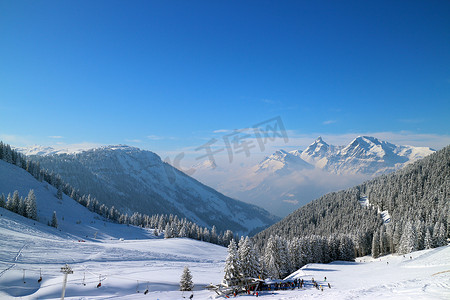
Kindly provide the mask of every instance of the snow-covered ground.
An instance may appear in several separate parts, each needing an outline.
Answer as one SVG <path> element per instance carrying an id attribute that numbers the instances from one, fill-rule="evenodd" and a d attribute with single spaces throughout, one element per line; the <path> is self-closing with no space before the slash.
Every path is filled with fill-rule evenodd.
<path id="1" fill-rule="evenodd" d="M 90 239 L 84 242 L 77 240 L 74 235 L 65 234 L 53 228 L 21 217 L 3 209 L 0 210 L 0 299 L 60 299 L 63 276 L 59 269 L 67 263 L 73 270 L 73 274 L 68 275 L 66 299 L 177 299 L 188 298 L 192 293 L 178 291 L 180 277 L 185 264 L 190 267 L 195 285 L 194 299 L 215 299 L 215 293 L 201 288 L 210 283 L 219 283 L 222 279 L 226 248 L 202 242 L 186 239 L 170 239 L 150 238 L 152 233 L 140 228 L 117 225 L 116 236 L 134 231 L 138 232 L 134 236 L 139 238 L 121 240 L 117 238 Z M 376 259 L 368 257 L 358 258 L 356 262 L 335 262 L 328 264 L 309 264 L 289 277 L 293 278 L 303 278 L 307 284 L 306 289 L 268 292 L 261 293 L 259 297 L 274 299 L 355 299 L 450 299 L 450 245 L 436 249 L 420 251 L 405 256 L 391 255 Z M 309 284 L 312 277 L 324 287 L 323 291 L 314 288 Z M 250 295 L 239 295 L 238 298 L 255 297 Z M 38 284 L 41 269 L 43 280 Z M 143 294 L 148 286 L 149 294 Z M 99 277 L 102 283 L 98 289 Z M 121 228 L 127 228 L 122 233 Z M 326 285 L 329 281 L 331 288 Z M 141 238 L 147 234 L 148 238 Z"/>
<path id="2" fill-rule="evenodd" d="M 201 291 L 204 286 L 212 282 L 220 282 L 223 276 L 223 267 L 226 254 L 226 248 L 211 244 L 188 239 L 170 239 L 152 238 L 128 240 L 126 236 L 131 231 L 137 231 L 133 236 L 142 236 L 147 233 L 145 229 L 117 225 L 116 232 L 117 236 L 124 236 L 124 241 L 114 238 L 84 241 L 72 235 L 68 235 L 46 225 L 29 220 L 0 208 L 0 223 L 0 299 L 14 299 L 19 296 L 23 299 L 59 299 L 61 295 L 63 275 L 59 270 L 67 263 L 73 270 L 73 274 L 68 275 L 66 299 L 179 299 L 183 296 L 179 290 L 179 282 L 184 266 L 189 266 L 196 286 L 194 294 L 207 299 L 212 294 L 208 291 Z M 149 294 L 143 295 L 148 286 Z M 42 282 L 38 282 L 42 270 Z M 100 279 L 103 284 L 97 288 Z M 190 297 L 190 292 L 184 294 Z"/>

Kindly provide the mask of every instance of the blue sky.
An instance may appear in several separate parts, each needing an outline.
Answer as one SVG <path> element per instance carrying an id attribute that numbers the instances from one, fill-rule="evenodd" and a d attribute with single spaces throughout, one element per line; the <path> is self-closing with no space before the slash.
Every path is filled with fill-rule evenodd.
<path id="1" fill-rule="evenodd" d="M 0 1 L 0 139 L 17 146 L 91 143 L 96 144 L 129 144 L 164 154 L 197 147 L 225 130 L 244 128 L 279 115 L 295 141 L 295 137 L 311 138 L 319 134 L 330 137 L 348 137 L 354 134 L 377 133 L 388 140 L 401 141 L 438 148 L 449 143 L 450 130 L 450 1 L 67 1 Z"/>

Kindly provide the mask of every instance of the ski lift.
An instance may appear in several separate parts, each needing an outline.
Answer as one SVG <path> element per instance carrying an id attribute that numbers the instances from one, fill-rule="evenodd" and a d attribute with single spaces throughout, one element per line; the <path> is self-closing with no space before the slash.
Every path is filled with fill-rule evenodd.
<path id="1" fill-rule="evenodd" d="M 149 283 L 147 283 L 147 286 L 145 292 L 144 290 L 144 295 L 146 295 L 149 291 Z"/>
<path id="2" fill-rule="evenodd" d="M 101 286 L 101 273 L 99 276 L 99 282 L 97 286 L 97 288 L 100 288 Z"/>
<path id="3" fill-rule="evenodd" d="M 40 268 L 40 276 L 38 280 L 38 282 L 39 284 L 42 280 L 42 272 Z"/>
<path id="4" fill-rule="evenodd" d="M 84 273 L 82 283 L 85 287 L 86 286 L 85 279 L 85 271 Z"/>
<path id="5" fill-rule="evenodd" d="M 23 283 L 25 284 L 26 283 L 25 278 L 25 269 L 23 269 Z"/>
<path id="6" fill-rule="evenodd" d="M 139 293 L 139 280 L 137 280 L 136 292 Z"/>

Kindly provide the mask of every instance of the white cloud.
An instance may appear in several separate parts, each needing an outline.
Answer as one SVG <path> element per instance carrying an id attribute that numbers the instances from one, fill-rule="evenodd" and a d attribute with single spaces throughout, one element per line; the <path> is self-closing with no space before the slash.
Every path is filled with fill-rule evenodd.
<path id="1" fill-rule="evenodd" d="M 126 142 L 135 143 L 142 143 L 142 140 L 138 139 L 125 139 Z"/>
<path id="2" fill-rule="evenodd" d="M 61 136 L 48 136 L 49 138 L 56 139 L 62 139 L 65 137 Z"/>
<path id="3" fill-rule="evenodd" d="M 338 122 L 335 120 L 327 120 L 323 122 L 324 125 L 328 125 Z"/>
<path id="4" fill-rule="evenodd" d="M 225 129 L 221 129 L 217 130 L 214 130 L 213 133 L 227 133 L 231 130 Z"/>
<path id="5" fill-rule="evenodd" d="M 173 140 L 176 138 L 174 137 L 169 137 L 154 135 L 148 135 L 147 138 L 151 140 L 165 140 L 163 139 Z"/>

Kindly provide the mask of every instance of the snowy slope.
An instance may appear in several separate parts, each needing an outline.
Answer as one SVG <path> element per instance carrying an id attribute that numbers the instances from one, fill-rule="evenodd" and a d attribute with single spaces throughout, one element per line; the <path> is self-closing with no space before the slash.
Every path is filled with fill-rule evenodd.
<path id="1" fill-rule="evenodd" d="M 81 242 L 74 236 L 39 223 L 34 222 L 0 208 L 0 250 L 0 299 L 18 299 L 14 297 L 25 299 L 60 299 L 63 277 L 60 268 L 67 264 L 72 268 L 73 274 L 68 275 L 68 280 L 65 299 L 180 299 L 182 294 L 179 290 L 179 280 L 184 266 L 189 265 L 196 287 L 194 293 L 199 295 L 210 294 L 206 291 L 196 292 L 211 282 L 219 282 L 223 276 L 222 270 L 226 253 L 226 248 L 211 244 L 187 239 L 142 239 L 149 233 L 145 230 L 131 226 L 119 225 L 114 226 L 115 236 L 133 236 L 132 240 L 127 239 L 123 241 L 111 237 Z M 147 296 L 143 293 L 148 286 L 149 292 Z M 97 289 L 100 278 L 103 285 Z M 37 282 L 41 274 L 43 279 L 40 283 Z M 106 223 L 105 228 L 115 224 Z"/>
<path id="2" fill-rule="evenodd" d="M 21 197 L 26 197 L 30 189 L 34 190 L 36 198 L 38 217 L 39 222 L 45 224 L 51 220 L 53 212 L 56 211 L 59 226 L 57 228 L 66 234 L 72 235 L 77 239 L 92 239 L 97 231 L 97 238 L 108 238 L 112 237 L 117 238 L 121 237 L 130 238 L 145 238 L 153 236 L 149 232 L 141 231 L 138 236 L 136 231 L 131 231 L 127 234 L 125 229 L 120 233 L 126 236 L 120 236 L 116 233 L 116 229 L 119 225 L 108 222 L 98 215 L 91 212 L 68 196 L 64 195 L 62 201 L 56 198 L 57 191 L 54 187 L 45 182 L 40 182 L 24 170 L 16 166 L 0 160 L 0 194 L 3 193 L 6 197 L 10 192 L 11 196 L 16 189 Z M 37 221 L 31 221 L 24 218 L 24 220 L 35 223 Z"/>
<path id="3" fill-rule="evenodd" d="M 223 268 L 227 248 L 188 239 L 126 239 L 122 241 L 115 238 L 105 238 L 80 242 L 71 235 L 39 223 L 24 218 L 0 208 L 0 299 L 60 299 L 63 276 L 59 269 L 67 263 L 75 273 L 68 275 L 66 299 L 178 299 L 189 298 L 191 293 L 177 291 L 180 277 L 184 266 L 188 265 L 192 273 L 195 286 L 193 299 L 215 299 L 215 293 L 202 288 L 210 283 L 219 283 L 223 277 Z M 260 292 L 260 298 L 265 299 L 444 299 L 450 298 L 450 246 L 416 252 L 403 256 L 391 255 L 375 259 L 368 257 L 359 258 L 354 262 L 335 262 L 328 264 L 309 264 L 288 277 L 305 279 L 305 288 L 292 290 Z M 144 229 L 118 224 L 115 230 L 117 236 L 125 236 L 127 232 L 135 232 L 133 236 L 139 236 Z M 312 278 L 325 288 L 322 292 L 310 286 Z M 253 298 L 253 295 L 239 295 L 238 297 Z M 42 270 L 42 282 L 37 282 Z M 149 292 L 147 296 L 143 293 L 148 286 Z M 102 284 L 98 289 L 99 277 Z M 329 281 L 331 289 L 326 286 Z"/>
<path id="4" fill-rule="evenodd" d="M 63 179 L 86 194 L 90 193 L 101 202 L 109 206 L 114 206 L 124 212 L 132 213 L 136 211 L 150 215 L 158 213 L 175 214 L 181 217 L 185 217 L 201 226 L 215 226 L 220 230 L 230 229 L 234 231 L 246 234 L 253 230 L 266 227 L 274 223 L 278 219 L 259 207 L 232 199 L 204 185 L 162 161 L 159 156 L 152 152 L 132 147 L 119 145 L 102 147 L 75 154 L 67 154 L 40 156 L 34 156 L 33 159 L 38 160 L 42 167 L 53 170 L 61 175 Z"/>
<path id="5" fill-rule="evenodd" d="M 40 182 L 21 168 L 0 160 L 0 193 L 8 194 L 18 190 L 21 196 L 26 196 L 30 189 L 34 189 L 36 195 L 39 222 L 25 218 L 0 207 L 0 299 L 11 299 L 15 296 L 25 299 L 59 299 L 61 292 L 62 275 L 59 269 L 67 263 L 72 267 L 74 273 L 69 276 L 66 299 L 75 299 L 117 297 L 123 299 L 138 299 L 140 295 L 145 299 L 158 299 L 162 293 L 176 299 L 180 298 L 181 293 L 177 292 L 179 279 L 185 265 L 189 265 L 198 289 L 212 281 L 219 282 L 223 276 L 222 272 L 226 248 L 212 244 L 186 239 L 164 239 L 154 236 L 153 230 L 111 223 L 98 216 L 65 195 L 61 201 L 56 198 L 56 190 L 44 182 Z M 58 229 L 50 227 L 46 224 L 55 210 L 58 217 Z M 99 275 L 102 280 L 102 287 L 97 289 Z M 144 297 L 143 292 L 149 286 L 150 293 Z M 41 271 L 43 279 L 39 284 L 38 280 Z M 139 285 L 140 294 L 136 293 L 138 279 Z"/>

